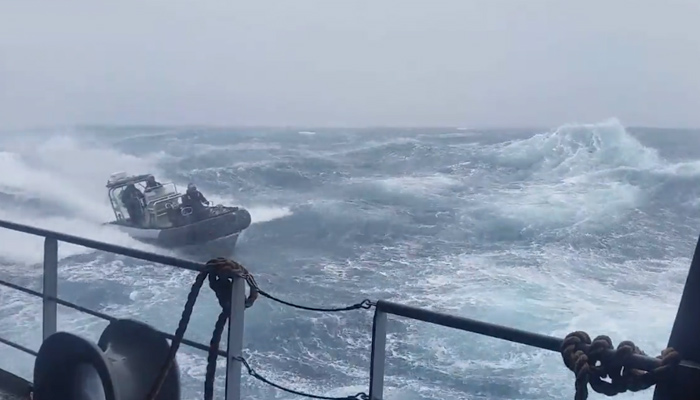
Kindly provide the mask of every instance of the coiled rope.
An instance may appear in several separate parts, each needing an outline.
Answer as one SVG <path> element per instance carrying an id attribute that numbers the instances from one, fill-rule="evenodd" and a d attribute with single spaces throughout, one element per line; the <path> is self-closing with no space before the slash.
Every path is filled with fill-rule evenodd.
<path id="1" fill-rule="evenodd" d="M 563 361 L 567 368 L 575 373 L 575 400 L 586 400 L 588 396 L 588 384 L 596 392 L 609 396 L 613 396 L 628 391 L 635 392 L 646 389 L 669 378 L 682 359 L 680 354 L 672 348 L 665 348 L 657 358 L 661 360 L 661 365 L 650 372 L 632 368 L 628 361 L 632 355 L 647 355 L 631 341 L 622 341 L 615 350 L 611 338 L 604 335 L 597 336 L 592 342 L 587 332 L 577 331 L 569 334 L 564 339 L 561 350 Z M 610 350 L 614 350 L 614 356 L 605 355 Z"/>

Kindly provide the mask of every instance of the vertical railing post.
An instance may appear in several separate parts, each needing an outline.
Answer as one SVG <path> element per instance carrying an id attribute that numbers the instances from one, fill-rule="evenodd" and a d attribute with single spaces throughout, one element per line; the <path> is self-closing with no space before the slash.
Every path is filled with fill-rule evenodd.
<path id="1" fill-rule="evenodd" d="M 369 394 L 370 400 L 383 400 L 383 390 L 385 367 L 386 333 L 387 314 L 379 310 L 375 310 L 373 322 L 372 333 L 371 363 L 370 368 L 370 389 Z"/>
<path id="2" fill-rule="evenodd" d="M 227 347 L 227 364 L 226 385 L 225 400 L 241 400 L 241 371 L 242 363 L 235 357 L 242 357 L 244 324 L 245 298 L 246 281 L 242 278 L 235 277 L 233 281 L 233 287 L 231 299 L 231 313 L 229 321 L 229 331 Z"/>
<path id="3" fill-rule="evenodd" d="M 43 307 L 42 330 L 44 340 L 57 331 L 57 305 L 56 301 L 51 299 L 57 298 L 57 289 L 58 246 L 57 239 L 46 237 L 44 245 L 43 282 Z"/>

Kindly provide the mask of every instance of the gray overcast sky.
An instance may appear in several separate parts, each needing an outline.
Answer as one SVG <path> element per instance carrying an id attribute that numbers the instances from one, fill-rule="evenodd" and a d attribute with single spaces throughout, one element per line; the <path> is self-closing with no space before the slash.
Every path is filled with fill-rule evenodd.
<path id="1" fill-rule="evenodd" d="M 259 0 L 191 1 L 0 0 L 0 127 L 77 123 L 164 124 L 357 125 L 549 126 L 567 122 L 593 122 L 609 117 L 619 117 L 626 125 L 700 126 L 700 0 L 480 0 Z"/>

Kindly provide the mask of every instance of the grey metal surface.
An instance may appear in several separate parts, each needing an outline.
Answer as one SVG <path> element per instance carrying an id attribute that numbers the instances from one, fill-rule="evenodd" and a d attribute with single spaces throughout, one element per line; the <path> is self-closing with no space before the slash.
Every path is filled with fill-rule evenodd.
<path id="1" fill-rule="evenodd" d="M 231 299 L 231 311 L 229 323 L 228 348 L 226 383 L 226 391 L 225 398 L 228 400 L 241 400 L 240 388 L 241 384 L 241 362 L 233 357 L 242 357 L 243 343 L 246 281 L 241 278 L 234 278 Z"/>
<path id="2" fill-rule="evenodd" d="M 28 395 L 22 395 L 19 393 L 28 393 L 28 389 L 30 385 L 27 381 L 9 372 L 0 369 L 0 400 L 14 400 L 19 399 L 28 400 Z"/>
<path id="3" fill-rule="evenodd" d="M 58 297 L 58 280 L 57 276 L 58 272 L 58 241 L 54 238 L 47 237 L 45 240 L 44 249 L 43 282 L 43 318 L 42 327 L 44 340 L 57 331 L 57 304 L 54 299 Z"/>
<path id="4" fill-rule="evenodd" d="M 700 301 L 700 239 L 697 244 L 688 274 L 669 340 L 668 345 L 676 350 L 683 356 L 684 360 L 700 364 L 700 342 L 698 338 L 700 334 L 700 309 L 698 305 Z M 688 369 L 681 369 L 674 375 L 674 379 L 662 383 L 656 386 L 653 400 L 680 399 L 689 397 L 692 392 L 694 398 L 700 397 L 700 380 L 697 373 Z"/>
<path id="5" fill-rule="evenodd" d="M 373 322 L 372 335 L 371 361 L 370 372 L 370 390 L 369 395 L 371 400 L 383 400 L 383 389 L 385 369 L 386 336 L 387 332 L 386 326 L 387 324 L 387 314 L 379 310 L 375 310 Z"/>
<path id="6" fill-rule="evenodd" d="M 5 391 L 1 384 L 0 385 L 0 400 L 12 400 L 27 399 L 27 397 L 18 396 L 11 393 Z"/>

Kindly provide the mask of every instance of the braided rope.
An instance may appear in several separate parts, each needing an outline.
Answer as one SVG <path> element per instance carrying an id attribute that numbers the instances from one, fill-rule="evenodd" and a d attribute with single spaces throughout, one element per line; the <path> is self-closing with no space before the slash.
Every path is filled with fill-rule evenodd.
<path id="1" fill-rule="evenodd" d="M 592 342 L 587 332 L 577 331 L 567 335 L 562 344 L 561 352 L 564 363 L 576 376 L 575 385 L 575 400 L 586 400 L 588 396 L 588 385 L 596 392 L 609 396 L 613 396 L 628 391 L 636 392 L 644 390 L 670 377 L 672 372 L 681 360 L 680 354 L 672 348 L 665 349 L 657 358 L 661 360 L 661 365 L 650 371 L 631 368 L 629 364 L 630 357 L 634 355 L 647 355 L 631 341 L 622 341 L 615 350 L 611 338 L 604 335 L 597 336 Z M 613 358 L 604 356 L 608 350 L 614 350 Z"/>

